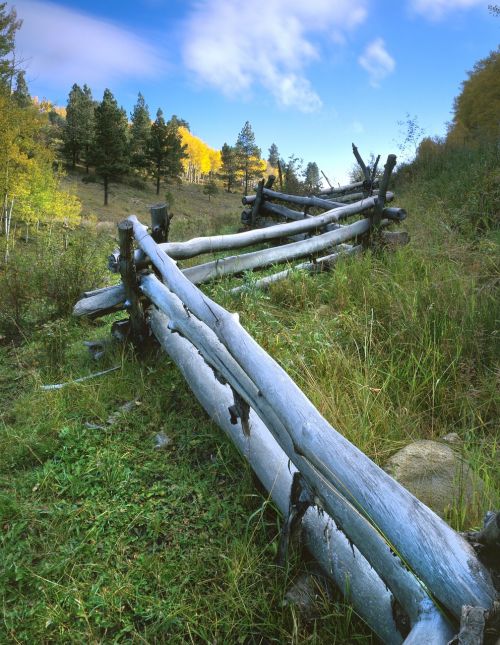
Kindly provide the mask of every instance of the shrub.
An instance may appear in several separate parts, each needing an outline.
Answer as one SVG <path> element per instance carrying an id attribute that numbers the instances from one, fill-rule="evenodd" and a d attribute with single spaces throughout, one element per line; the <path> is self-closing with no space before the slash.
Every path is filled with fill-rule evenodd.
<path id="1" fill-rule="evenodd" d="M 71 312 L 73 306 L 83 290 L 92 288 L 103 282 L 105 271 L 104 253 L 110 241 L 88 228 L 71 232 L 60 228 L 44 231 L 38 234 L 33 244 L 27 245 L 19 241 L 10 254 L 9 261 L 0 265 L 0 333 L 11 337 L 27 333 L 35 326 Z"/>

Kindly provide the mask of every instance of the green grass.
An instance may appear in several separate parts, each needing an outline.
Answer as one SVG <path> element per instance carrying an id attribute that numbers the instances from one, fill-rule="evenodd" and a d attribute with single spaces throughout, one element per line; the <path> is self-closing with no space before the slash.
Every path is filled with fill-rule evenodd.
<path id="1" fill-rule="evenodd" d="M 261 643 L 371 643 L 369 631 L 339 597 L 322 600 L 314 618 L 307 620 L 282 602 L 288 586 L 307 566 L 299 550 L 293 551 L 285 570 L 274 564 L 281 519 L 235 450 L 194 401 L 188 387 L 167 357 L 154 351 L 140 359 L 116 346 L 98 365 L 89 358 L 81 341 L 108 337 L 112 316 L 102 323 L 75 322 L 57 309 L 58 299 L 44 290 L 39 299 L 53 298 L 49 316 L 38 316 L 36 291 L 30 291 L 22 335 L 6 337 L 0 351 L 0 528 L 0 595 L 2 611 L 0 642 Z M 474 238 L 453 226 L 451 216 L 440 217 L 439 205 L 402 186 L 397 202 L 409 210 L 410 245 L 393 254 L 369 254 L 341 262 L 333 273 L 313 276 L 298 273 L 264 293 L 255 290 L 235 297 L 227 292 L 239 279 L 227 279 L 206 288 L 226 308 L 240 313 L 242 324 L 286 369 L 334 427 L 382 465 L 399 447 L 419 438 L 437 438 L 454 431 L 462 438 L 462 453 L 486 484 L 474 507 L 453 509 L 448 520 L 457 530 L 478 525 L 485 510 L 499 507 L 498 436 L 498 240 L 492 233 Z M 230 195 L 224 208 L 212 199 L 213 217 L 200 212 L 201 187 L 185 187 L 181 195 L 198 194 L 193 211 L 175 195 L 172 234 L 173 239 L 214 232 L 203 224 L 234 231 L 239 225 L 239 196 Z M 119 371 L 55 392 L 40 391 L 40 383 L 65 381 L 116 365 Z M 114 222 L 122 218 L 129 188 L 116 187 Z M 105 420 L 125 402 L 134 400 L 141 403 L 111 426 Z M 110 241 L 107 237 L 86 262 L 104 263 Z M 161 430 L 172 440 L 167 450 L 154 450 L 154 435 Z M 145 220 L 146 201 L 136 213 Z M 73 296 L 64 288 L 61 303 Z M 82 184 L 84 192 L 97 186 Z"/>

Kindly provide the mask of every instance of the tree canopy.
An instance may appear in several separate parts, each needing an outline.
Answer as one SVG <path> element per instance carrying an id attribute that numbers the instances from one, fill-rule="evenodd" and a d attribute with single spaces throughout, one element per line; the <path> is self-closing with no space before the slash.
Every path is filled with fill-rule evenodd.
<path id="1" fill-rule="evenodd" d="M 104 205 L 108 205 L 108 196 L 109 180 L 118 177 L 127 172 L 129 166 L 128 161 L 127 120 L 125 111 L 119 107 L 111 91 L 106 88 L 101 103 L 95 108 L 95 135 L 92 148 L 92 158 L 97 174 L 103 178 L 104 184 Z"/>
<path id="2" fill-rule="evenodd" d="M 462 83 L 462 90 L 459 96 L 455 99 L 453 111 L 453 119 L 448 136 L 448 142 L 459 143 L 468 143 L 485 139 L 499 140 L 500 133 L 500 48 L 490 53 L 486 58 L 479 60 L 468 74 L 468 79 Z"/>

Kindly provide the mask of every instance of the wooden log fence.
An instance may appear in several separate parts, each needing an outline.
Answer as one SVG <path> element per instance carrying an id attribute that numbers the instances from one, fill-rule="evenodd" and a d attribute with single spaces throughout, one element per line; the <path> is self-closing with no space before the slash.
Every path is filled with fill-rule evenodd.
<path id="1" fill-rule="evenodd" d="M 329 209 L 321 215 L 231 235 L 198 238 L 185 242 L 167 242 L 164 233 L 152 236 L 134 215 L 120 224 L 121 249 L 117 260 L 123 283 L 88 293 L 75 305 L 74 315 L 95 317 L 127 307 L 130 314 L 131 337 L 138 345 L 143 339 L 146 325 L 178 366 L 200 403 L 236 444 L 287 519 L 281 545 L 287 545 L 287 530 L 299 523 L 307 545 L 325 571 L 348 596 L 358 612 L 384 642 L 445 645 L 458 631 L 464 605 L 490 610 L 497 596 L 489 571 L 481 562 L 471 545 L 339 433 L 320 414 L 295 383 L 240 325 L 237 314 L 231 314 L 194 286 L 219 277 L 307 257 L 308 261 L 257 281 L 253 288 L 263 288 L 297 270 L 316 272 L 332 267 L 343 256 L 361 252 L 367 235 L 407 216 L 405 210 L 384 205 L 393 196 L 386 190 L 396 157 L 389 155 L 378 193 L 349 206 L 328 203 Z M 211 261 L 181 270 L 175 260 L 216 251 L 236 249 L 301 234 L 315 234 L 309 239 Z M 262 183 L 257 188 L 255 220 L 271 190 Z M 395 617 L 395 605 L 407 618 L 410 633 L 403 632 Z M 340 226 L 339 222 L 353 215 L 363 215 L 358 221 Z M 130 241 L 131 232 L 138 247 L 132 252 Z M 154 233 L 160 226 L 152 213 Z M 297 489 L 305 502 L 298 506 Z M 232 291 L 239 292 L 249 287 L 243 284 Z M 374 171 L 365 170 L 373 183 Z M 334 225 L 339 228 L 325 232 L 325 227 Z M 313 259 L 326 250 L 327 255 Z"/>

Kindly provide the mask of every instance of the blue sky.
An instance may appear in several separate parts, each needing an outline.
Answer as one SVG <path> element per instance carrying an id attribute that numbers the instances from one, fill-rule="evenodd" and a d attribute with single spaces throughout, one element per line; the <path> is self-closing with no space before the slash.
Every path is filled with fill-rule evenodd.
<path id="1" fill-rule="evenodd" d="M 273 141 L 284 158 L 293 153 L 307 161 L 316 161 L 333 182 L 343 182 L 353 162 L 351 142 L 355 142 L 363 155 L 397 153 L 397 142 L 404 138 L 398 123 L 409 113 L 429 135 L 444 135 L 454 100 L 467 71 L 499 45 L 500 19 L 490 15 L 485 0 L 205 0 L 63 1 L 21 0 L 13 3 L 24 23 L 17 40 L 18 54 L 25 59 L 31 93 L 64 106 L 72 83 L 88 83 L 97 99 L 108 86 L 129 114 L 141 90 L 153 115 L 160 106 L 167 116 L 174 113 L 190 122 L 192 132 L 216 148 L 234 142 L 245 121 L 250 120 L 264 157 Z"/>

